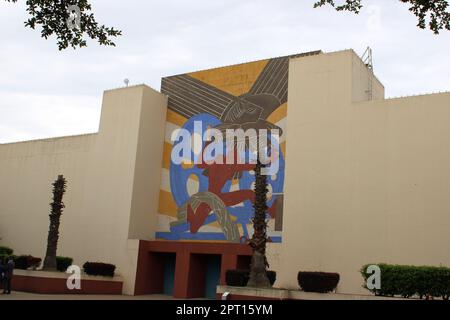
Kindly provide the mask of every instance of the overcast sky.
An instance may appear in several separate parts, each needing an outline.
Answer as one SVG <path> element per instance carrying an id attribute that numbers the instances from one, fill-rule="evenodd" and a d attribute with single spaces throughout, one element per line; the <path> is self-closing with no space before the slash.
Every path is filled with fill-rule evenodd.
<path id="1" fill-rule="evenodd" d="M 104 90 L 123 86 L 123 78 L 130 78 L 130 84 L 144 83 L 159 90 L 161 77 L 186 72 L 320 49 L 327 52 L 351 48 L 361 55 L 367 46 L 373 47 L 375 72 L 385 86 L 387 97 L 410 95 L 450 90 L 450 31 L 438 35 L 416 28 L 416 18 L 407 10 L 408 6 L 396 0 L 365 0 L 367 6 L 359 16 L 348 13 L 338 13 L 329 8 L 312 9 L 313 0 L 163 0 L 159 1 L 137 0 L 118 1 L 104 0 L 91 1 L 96 18 L 100 23 L 113 26 L 123 31 L 123 36 L 116 40 L 117 47 L 101 47 L 92 41 L 84 49 L 59 51 L 53 38 L 46 40 L 40 38 L 39 32 L 24 28 L 23 23 L 27 17 L 23 0 L 16 4 L 9 4 L 0 0 L 0 143 L 57 136 L 96 132 L 99 124 L 102 94 Z"/>

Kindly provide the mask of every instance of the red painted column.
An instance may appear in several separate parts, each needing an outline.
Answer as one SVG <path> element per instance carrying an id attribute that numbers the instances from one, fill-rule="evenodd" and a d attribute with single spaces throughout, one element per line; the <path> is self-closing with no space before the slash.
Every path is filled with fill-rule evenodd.
<path id="1" fill-rule="evenodd" d="M 221 270 L 220 283 L 221 285 L 225 285 L 226 283 L 225 279 L 226 271 L 232 269 L 237 269 L 238 263 L 238 259 L 236 254 L 224 254 L 222 255 L 221 264 Z"/>
<path id="2" fill-rule="evenodd" d="M 135 287 L 134 294 L 137 295 L 149 294 L 151 292 L 150 285 L 152 281 L 151 276 L 150 270 L 151 266 L 150 255 L 146 247 L 146 243 L 144 241 L 140 241 L 139 246 L 138 256 L 137 263 L 137 269 L 135 283 Z"/>
<path id="3" fill-rule="evenodd" d="M 173 294 L 174 298 L 179 298 L 183 299 L 188 298 L 188 293 L 190 261 L 190 252 L 182 250 L 176 253 L 176 258 L 175 273 Z"/>
<path id="4" fill-rule="evenodd" d="M 163 293 L 164 273 L 164 261 L 163 256 L 159 253 L 154 253 L 149 251 L 147 246 L 147 242 L 143 241 L 140 241 L 139 248 L 136 277 L 135 284 L 135 288 L 134 295 L 154 294 Z"/>
<path id="5" fill-rule="evenodd" d="M 187 298 L 201 298 L 205 296 L 205 284 L 206 264 L 205 257 L 201 255 L 195 254 L 191 254 L 190 257 L 189 275 L 188 282 L 187 294 Z"/>

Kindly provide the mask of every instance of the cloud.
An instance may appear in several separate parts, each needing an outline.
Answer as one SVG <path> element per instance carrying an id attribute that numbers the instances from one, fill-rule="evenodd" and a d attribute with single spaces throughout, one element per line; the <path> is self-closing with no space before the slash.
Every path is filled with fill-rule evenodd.
<path id="1" fill-rule="evenodd" d="M 117 39 L 115 48 L 101 47 L 91 41 L 86 49 L 58 51 L 54 39 L 45 40 L 40 38 L 39 32 L 23 28 L 23 22 L 26 18 L 24 3 L 10 4 L 0 2 L 0 142 L 90 132 L 97 129 L 103 90 L 123 86 L 123 78 L 129 78 L 132 84 L 145 83 L 159 90 L 161 77 L 191 71 L 319 49 L 330 51 L 352 48 L 361 55 L 369 44 L 374 50 L 375 73 L 384 84 L 388 97 L 446 90 L 450 90 L 450 67 L 447 56 L 450 49 L 450 32 L 443 32 L 439 37 L 416 27 L 417 20 L 400 1 L 384 0 L 366 0 L 366 8 L 358 15 L 336 12 L 330 8 L 312 9 L 313 0 L 224 0 L 220 1 L 200 0 L 189 2 L 182 0 L 150 1 L 139 0 L 119 1 L 96 0 L 91 2 L 98 21 L 121 29 L 125 35 Z"/>
<path id="2" fill-rule="evenodd" d="M 49 95 L 44 95 L 24 93 L 8 93 L 0 92 L 2 98 L 2 102 L 0 108 L 0 143 L 4 143 L 34 139 L 97 132 L 100 118 L 100 100 L 91 96 Z"/>

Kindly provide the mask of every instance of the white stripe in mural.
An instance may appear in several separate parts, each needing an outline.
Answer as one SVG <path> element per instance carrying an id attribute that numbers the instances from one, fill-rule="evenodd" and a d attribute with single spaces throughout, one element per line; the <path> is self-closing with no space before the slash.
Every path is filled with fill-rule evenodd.
<path id="1" fill-rule="evenodd" d="M 275 124 L 276 125 L 282 129 L 283 131 L 282 136 L 281 134 L 279 142 L 280 144 L 286 141 L 286 127 L 287 120 L 286 122 L 286 117 L 282 119 Z"/>
<path id="2" fill-rule="evenodd" d="M 160 189 L 164 191 L 171 192 L 170 181 L 170 173 L 168 169 L 163 168 L 161 174 L 161 184 Z M 187 189 L 189 194 L 191 195 L 197 193 L 199 189 L 199 184 L 198 180 L 191 178 L 189 178 L 187 182 Z"/>

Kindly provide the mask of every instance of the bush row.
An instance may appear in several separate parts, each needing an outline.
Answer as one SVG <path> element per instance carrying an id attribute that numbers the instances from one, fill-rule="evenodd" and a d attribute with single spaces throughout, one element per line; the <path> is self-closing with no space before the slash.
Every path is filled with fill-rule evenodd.
<path id="1" fill-rule="evenodd" d="M 315 292 L 326 293 L 332 291 L 336 288 L 340 278 L 339 274 L 335 273 L 315 272 L 298 272 L 298 281 L 299 285 L 303 291 L 310 292 Z M 245 269 L 243 270 L 227 270 L 225 276 L 226 284 L 230 286 L 234 286 L 245 287 L 248 283 L 250 271 Z M 267 274 L 271 285 L 275 284 L 276 278 L 276 271 L 268 271 Z"/>
<path id="2" fill-rule="evenodd" d="M 2 264 L 6 264 L 11 257 L 14 261 L 16 270 L 17 269 L 25 270 L 30 269 L 37 269 L 41 265 L 42 259 L 40 258 L 29 255 L 25 255 L 17 256 L 10 254 L 0 254 L 0 260 Z M 105 263 L 93 262 L 86 262 L 83 266 L 84 272 L 89 275 L 96 275 L 113 277 L 116 269 L 115 265 Z M 73 259 L 69 257 L 64 257 L 56 256 L 57 270 L 61 272 L 65 272 L 69 266 L 71 266 L 73 262 Z"/>
<path id="3" fill-rule="evenodd" d="M 14 255 L 10 255 L 2 254 L 4 255 L 0 255 L 0 261 L 2 264 L 6 264 L 8 262 L 9 258 L 13 258 L 13 260 L 14 260 L 18 257 Z"/>
<path id="4" fill-rule="evenodd" d="M 0 261 L 5 265 L 9 259 L 12 258 L 15 264 L 15 268 L 25 270 L 32 268 L 33 269 L 37 269 L 40 265 L 43 259 L 29 255 L 22 255 L 18 256 L 14 255 L 9 255 L 3 254 L 5 255 L 0 255 Z M 66 257 L 62 257 L 56 256 L 57 268 L 58 271 L 65 272 L 70 265 L 71 265 L 74 259 Z"/>
<path id="5" fill-rule="evenodd" d="M 5 255 L 9 256 L 13 254 L 13 249 L 9 248 L 10 247 L 0 246 L 0 256 L 5 256 Z"/>
<path id="6" fill-rule="evenodd" d="M 11 258 L 13 259 L 15 264 L 15 268 L 25 270 L 30 269 L 37 269 L 40 265 L 43 259 L 29 255 L 23 255 L 17 256 L 13 255 L 13 249 L 4 246 L 0 246 L 0 263 L 5 264 Z M 83 266 L 84 272 L 89 275 L 95 275 L 108 276 L 113 277 L 115 272 L 116 266 L 111 264 L 104 263 L 98 262 L 86 262 Z M 61 272 L 65 272 L 69 266 L 71 266 L 73 262 L 73 258 L 67 257 L 57 256 L 56 258 L 57 270 Z"/>
<path id="7" fill-rule="evenodd" d="M 0 246 L 0 261 L 3 265 L 4 264 L 7 262 L 8 258 L 12 256 L 14 259 L 13 253 L 13 249 L 4 246 Z"/>
<path id="8" fill-rule="evenodd" d="M 13 259 L 15 263 L 15 268 L 19 269 L 26 270 L 30 268 L 34 269 L 38 268 L 41 263 L 42 259 L 37 257 L 34 257 L 30 255 L 23 255 L 21 256 L 13 257 Z"/>
<path id="9" fill-rule="evenodd" d="M 381 264 L 376 264 L 380 269 L 380 289 L 370 289 L 367 287 L 368 279 L 372 274 L 366 273 L 367 269 L 370 264 L 363 266 L 361 273 L 364 279 L 364 287 L 375 294 L 382 296 L 401 296 L 406 298 L 416 296 L 423 298 L 424 296 L 441 297 L 448 301 L 450 294 L 450 268 L 444 267 L 416 266 Z"/>
<path id="10" fill-rule="evenodd" d="M 102 276 L 106 276 L 113 277 L 115 272 L 116 266 L 111 264 L 106 263 L 94 262 L 86 262 L 83 266 L 84 272 L 89 275 Z"/>
<path id="11" fill-rule="evenodd" d="M 318 272 L 303 272 L 299 272 L 297 277 L 299 285 L 303 291 L 308 292 L 328 293 L 336 289 L 340 279 L 340 275 L 336 273 Z"/>
<path id="12" fill-rule="evenodd" d="M 61 272 L 65 272 L 69 266 L 71 266 L 73 262 L 73 259 L 69 257 L 67 257 L 57 256 L 56 258 L 57 270 Z"/>
<path id="13" fill-rule="evenodd" d="M 225 276 L 225 280 L 227 285 L 231 286 L 235 286 L 244 287 L 247 285 L 249 279 L 250 271 L 246 269 L 241 269 L 243 270 L 227 270 Z M 267 276 L 271 285 L 275 284 L 276 278 L 276 272 L 274 271 L 267 271 Z"/>

